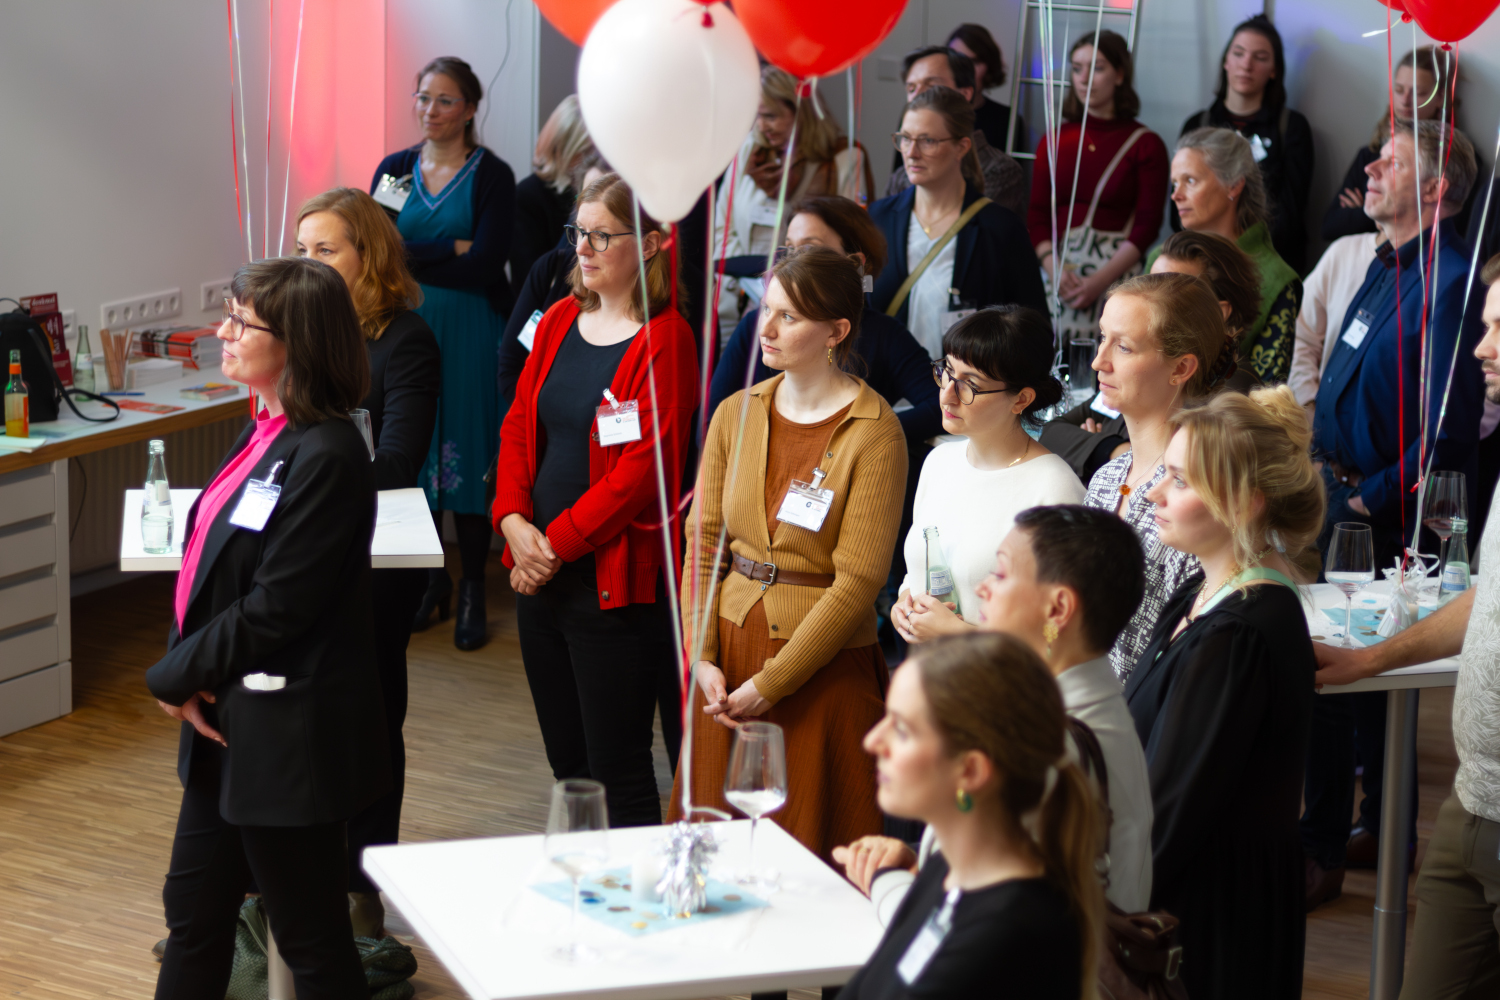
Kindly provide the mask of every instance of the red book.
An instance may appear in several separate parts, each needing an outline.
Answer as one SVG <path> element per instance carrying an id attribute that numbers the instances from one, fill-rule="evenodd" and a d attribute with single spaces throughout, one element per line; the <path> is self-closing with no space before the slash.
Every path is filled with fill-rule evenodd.
<path id="1" fill-rule="evenodd" d="M 48 336 L 54 367 L 63 387 L 73 387 L 71 360 L 65 340 L 63 318 L 58 308 L 58 297 L 55 292 L 41 295 L 23 296 L 19 300 L 30 315 L 39 322 Z"/>

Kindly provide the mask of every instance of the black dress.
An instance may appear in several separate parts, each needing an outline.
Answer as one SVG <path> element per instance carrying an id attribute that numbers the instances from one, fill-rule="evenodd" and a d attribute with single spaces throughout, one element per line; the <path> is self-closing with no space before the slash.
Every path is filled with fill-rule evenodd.
<path id="1" fill-rule="evenodd" d="M 1204 579 L 1200 572 L 1185 582 L 1162 613 L 1151 641 L 1126 684 L 1125 696 L 1146 751 L 1154 805 L 1152 909 L 1164 909 L 1182 919 L 1183 980 L 1192 998 L 1294 1000 L 1301 996 L 1305 935 L 1304 863 L 1298 824 L 1314 690 L 1315 659 L 1298 593 L 1271 582 L 1229 596 L 1171 640 L 1171 633 L 1192 604 Z"/>
<path id="2" fill-rule="evenodd" d="M 535 174 L 530 174 L 517 184 L 515 226 L 509 257 L 511 288 L 518 288 L 526 279 L 536 260 L 559 245 L 563 235 L 563 226 L 567 224 L 574 207 L 575 193 L 570 186 L 560 192 Z"/>
<path id="3" fill-rule="evenodd" d="M 1029 1000 L 1076 1000 L 1080 993 L 1082 975 L 1080 933 L 1064 893 L 1046 878 L 1012 880 L 962 895 L 953 912 L 951 929 L 912 985 L 908 985 L 897 971 L 909 946 L 932 914 L 943 906 L 948 865 L 940 853 L 934 853 L 924 865 L 871 958 L 839 993 L 840 1000 L 972 1000 L 1010 998 Z"/>

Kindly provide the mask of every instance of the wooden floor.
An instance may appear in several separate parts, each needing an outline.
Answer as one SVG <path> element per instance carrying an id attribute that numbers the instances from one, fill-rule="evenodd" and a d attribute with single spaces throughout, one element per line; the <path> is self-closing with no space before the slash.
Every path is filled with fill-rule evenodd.
<path id="1" fill-rule="evenodd" d="M 159 711 L 140 678 L 163 650 L 173 577 L 154 575 L 73 601 L 75 711 L 63 719 L 0 739 L 0 995 L 33 1000 L 140 999 L 152 996 L 157 967 L 148 950 L 163 933 L 160 895 L 180 793 L 174 769 L 177 725 Z M 415 841 L 541 831 L 551 782 L 518 652 L 513 604 L 496 565 L 491 572 L 491 642 L 477 653 L 459 653 L 451 643 L 451 622 L 414 636 L 409 654 L 411 702 L 407 726 L 408 766 L 402 840 Z M 1363 998 L 1367 992 L 1373 873 L 1351 873 L 1341 899 L 1310 916 L 1304 998 Z M 1456 766 L 1449 729 L 1450 691 L 1440 690 L 1423 695 L 1419 755 L 1422 784 L 1419 832 L 1423 848 Z M 420 941 L 410 940 L 418 954 L 417 1000 L 463 1000 L 464 995 Z M 669 785 L 664 758 L 658 753 L 658 779 Z M 812 1000 L 814 992 L 793 993 L 793 1000 Z"/>

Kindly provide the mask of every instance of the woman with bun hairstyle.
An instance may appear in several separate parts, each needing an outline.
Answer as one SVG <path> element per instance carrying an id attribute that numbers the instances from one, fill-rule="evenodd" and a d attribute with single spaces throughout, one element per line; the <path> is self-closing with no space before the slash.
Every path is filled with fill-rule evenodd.
<path id="1" fill-rule="evenodd" d="M 377 490 L 415 488 L 432 436 L 442 381 L 441 354 L 431 329 L 414 308 L 421 302 L 421 290 L 406 268 L 400 234 L 382 207 L 363 190 L 336 188 L 307 200 L 299 211 L 296 234 L 297 254 L 327 263 L 341 274 L 351 293 L 369 357 L 370 388 L 360 406 L 369 412 L 374 450 L 373 465 Z M 350 820 L 348 833 L 351 910 L 356 936 L 382 938 L 384 911 L 379 892 L 360 864 L 363 847 L 398 843 L 406 758 L 402 733 L 408 700 L 406 653 L 415 616 L 429 577 L 423 569 L 385 568 L 373 571 L 376 660 L 380 673 L 393 778 L 392 789 Z"/>
<path id="2" fill-rule="evenodd" d="M 639 231 L 632 225 L 633 193 L 617 174 L 608 174 L 585 187 L 568 238 L 577 248 L 571 295 L 550 307 L 540 321 L 501 434 L 493 523 L 506 540 L 503 562 L 512 572 L 522 657 L 554 778 L 590 778 L 604 783 L 612 825 L 656 825 L 662 818 L 651 753 L 658 677 L 675 664 L 666 586 L 675 585 L 676 569 L 664 561 L 663 529 L 654 440 L 658 439 L 665 470 L 666 510 L 674 516 L 697 395 L 695 341 L 686 320 L 671 307 L 675 278 L 659 224 L 642 213 Z M 639 432 L 603 440 L 611 413 L 635 407 Z"/>
<path id="3" fill-rule="evenodd" d="M 997 307 L 979 311 L 954 325 L 943 337 L 944 358 L 931 366 L 939 387 L 944 431 L 963 438 L 938 445 L 926 458 L 917 487 L 912 524 L 905 541 L 906 576 L 891 615 L 896 630 L 909 643 L 919 643 L 947 634 L 962 634 L 978 626 L 981 620 L 976 587 L 993 569 L 993 553 L 1012 527 L 1016 513 L 1033 506 L 1081 503 L 1085 488 L 1066 463 L 1031 438 L 1027 428 L 1037 425 L 1035 414 L 1058 402 L 1063 389 L 1050 372 L 1054 354 L 1051 325 L 1044 313 L 1022 307 Z M 951 573 L 949 592 L 933 595 L 925 568 L 940 555 Z"/>
<path id="4" fill-rule="evenodd" d="M 781 374 L 730 396 L 714 413 L 705 444 L 689 527 L 682 602 L 686 648 L 698 658 L 692 711 L 699 720 L 692 743 L 692 803 L 730 810 L 722 792 L 733 730 L 743 722 L 761 719 L 783 726 L 788 764 L 788 801 L 775 821 L 810 850 L 829 860 L 833 847 L 882 830 L 872 766 L 859 751 L 860 740 L 880 717 L 889 674 L 876 635 L 875 597 L 887 577 L 900 521 L 908 454 L 901 426 L 885 399 L 848 371 L 865 304 L 859 264 L 838 249 L 809 245 L 777 261 L 768 278 L 758 342 L 765 361 Z M 680 814 L 683 772 L 679 766 L 669 819 Z"/>
<path id="5" fill-rule="evenodd" d="M 1305 412 L 1288 386 L 1224 394 L 1205 405 L 1177 412 L 1167 421 L 1173 435 L 1165 456 L 1167 475 L 1150 490 L 1162 542 L 1202 564 L 1172 595 L 1124 692 L 1147 756 L 1154 808 L 1152 909 L 1167 910 L 1182 919 L 1183 977 L 1189 996 L 1223 998 L 1295 998 L 1301 996 L 1306 910 L 1303 850 L 1298 825 L 1314 694 L 1315 657 L 1297 587 L 1295 563 L 1322 528 L 1325 500 L 1322 480 L 1309 459 L 1310 430 Z"/>
<path id="6" fill-rule="evenodd" d="M 1094 997 L 1098 942 L 1102 933 L 1103 891 L 1095 865 L 1103 846 L 1103 821 L 1087 778 L 1065 755 L 1067 723 L 1059 687 L 1034 651 L 1013 635 L 982 633 L 945 638 L 919 648 L 893 675 L 885 715 L 864 739 L 865 749 L 876 757 L 880 807 L 890 815 L 928 823 L 937 849 L 926 858 L 868 963 L 843 987 L 840 1000 L 959 1000 L 1002 996 L 1046 1000 Z M 911 968 L 912 944 L 935 915 L 949 926 L 926 962 Z"/>
<path id="7" fill-rule="evenodd" d="M 1102 403 L 1124 416 L 1131 449 L 1102 465 L 1090 480 L 1085 505 L 1116 512 L 1136 529 L 1146 558 L 1146 596 L 1110 652 L 1112 665 L 1123 681 L 1129 675 L 1148 641 L 1162 607 L 1184 579 L 1198 569 L 1194 556 L 1159 545 L 1153 504 L 1146 495 L 1167 476 L 1163 459 L 1172 435 L 1170 420 L 1183 406 L 1218 389 L 1235 368 L 1235 353 L 1216 294 L 1200 279 L 1171 273 L 1142 275 L 1125 281 L 1112 290 L 1100 318 L 1101 340 L 1094 362 Z"/>

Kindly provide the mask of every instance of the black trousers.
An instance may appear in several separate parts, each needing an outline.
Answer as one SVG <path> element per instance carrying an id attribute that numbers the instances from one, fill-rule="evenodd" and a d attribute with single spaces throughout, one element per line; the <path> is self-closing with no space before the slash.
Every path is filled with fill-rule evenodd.
<path id="1" fill-rule="evenodd" d="M 294 978 L 298 1000 L 368 1000 L 369 990 L 353 938 L 346 893 L 345 823 L 341 822 L 299 827 L 235 826 L 224 821 L 218 809 L 220 751 L 200 738 L 194 754 L 194 764 L 182 803 L 163 895 L 169 935 L 155 994 L 156 1000 L 200 1000 L 225 996 L 232 965 L 238 912 L 251 879 L 260 887 L 275 941 Z"/>
<path id="2" fill-rule="evenodd" d="M 556 779 L 591 778 L 604 784 L 611 827 L 654 825 L 661 823 L 660 801 L 652 761 L 653 721 L 664 659 L 669 663 L 674 655 L 664 585 L 659 577 L 655 602 L 605 610 L 600 609 L 592 556 L 564 566 L 535 596 L 517 595 L 518 630 L 523 660 L 549 762 Z"/>
<path id="3" fill-rule="evenodd" d="M 384 701 L 391 765 L 392 787 L 348 822 L 348 889 L 352 892 L 378 892 L 360 866 L 364 847 L 398 843 L 401 810 L 404 794 L 405 753 L 402 732 L 408 703 L 407 652 L 414 617 L 427 585 L 428 571 L 421 569 L 380 569 L 373 573 L 373 594 L 376 658 Z"/>

